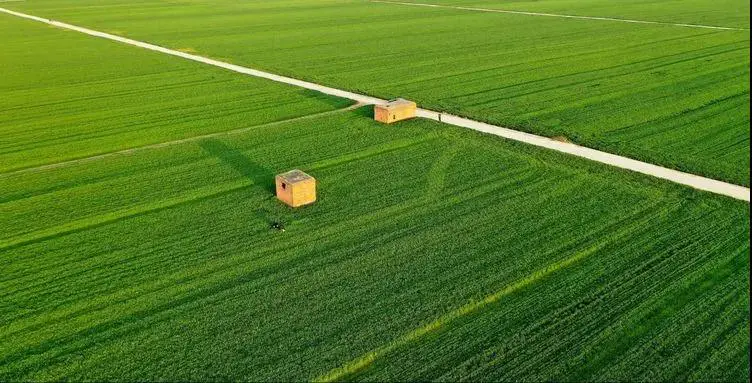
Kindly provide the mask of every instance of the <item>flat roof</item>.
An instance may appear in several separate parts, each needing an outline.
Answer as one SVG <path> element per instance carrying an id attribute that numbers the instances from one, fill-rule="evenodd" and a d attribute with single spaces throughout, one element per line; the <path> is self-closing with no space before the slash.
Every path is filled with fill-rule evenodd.
<path id="1" fill-rule="evenodd" d="M 292 184 L 311 179 L 315 179 L 309 175 L 298 169 L 295 169 L 282 174 L 278 175 L 278 176 L 288 183 Z"/>
<path id="2" fill-rule="evenodd" d="M 384 107 L 388 109 L 396 107 L 405 106 L 416 106 L 416 103 L 402 98 L 396 98 L 398 99 L 389 100 L 386 104 L 378 105 L 380 107 Z"/>

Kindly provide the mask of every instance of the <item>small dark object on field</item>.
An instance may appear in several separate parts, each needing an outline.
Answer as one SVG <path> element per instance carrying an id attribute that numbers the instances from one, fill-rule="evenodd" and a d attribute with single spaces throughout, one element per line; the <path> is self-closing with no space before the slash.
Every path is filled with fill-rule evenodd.
<path id="1" fill-rule="evenodd" d="M 273 229 L 283 232 L 285 231 L 285 228 L 284 223 L 280 222 L 272 222 L 271 227 Z"/>

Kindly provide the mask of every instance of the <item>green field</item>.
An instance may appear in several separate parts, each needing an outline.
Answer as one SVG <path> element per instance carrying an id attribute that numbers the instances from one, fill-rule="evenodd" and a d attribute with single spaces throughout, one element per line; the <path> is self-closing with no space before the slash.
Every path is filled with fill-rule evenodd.
<path id="1" fill-rule="evenodd" d="M 375 3 L 358 0 L 299 0 L 266 2 L 208 1 L 181 1 L 179 6 L 167 1 L 35 0 L 5 6 L 175 48 L 190 48 L 200 54 L 274 72 L 386 98 L 401 96 L 417 100 L 420 105 L 548 136 L 563 136 L 585 145 L 743 185 L 749 185 L 750 33 L 746 31 L 724 31 L 667 26 L 498 14 Z M 704 23 L 749 28 L 749 2 L 745 0 L 642 1 L 619 2 L 592 0 L 581 2 L 548 0 L 536 2 L 501 2 L 497 7 L 690 23 Z M 444 1 L 453 4 L 489 6 L 489 1 Z"/>
<path id="2" fill-rule="evenodd" d="M 422 119 L 382 126 L 371 119 L 371 107 L 350 108 L 350 102 L 261 80 L 0 14 L 0 133 L 0 381 L 212 381 L 407 380 L 566 381 L 749 381 L 750 205 L 585 160 Z M 477 24 L 489 16 L 402 10 L 408 19 L 365 21 L 358 11 L 375 5 L 356 2 L 256 2 L 237 6 L 196 2 L 106 2 L 86 8 L 87 2 L 30 1 L 0 5 L 63 15 L 67 21 L 97 20 L 113 27 L 150 26 L 153 40 L 207 54 L 200 41 L 221 51 L 244 41 L 229 61 L 241 62 L 257 54 L 269 64 L 288 56 L 279 73 L 299 64 L 331 83 L 361 76 L 382 57 L 348 62 L 352 71 L 345 71 L 345 57 L 309 60 L 315 37 L 338 26 L 312 26 L 341 8 L 339 31 L 421 21 L 441 31 L 437 17 Z M 274 199 L 273 175 L 294 168 L 302 169 L 318 179 L 319 201 L 305 208 L 289 209 Z M 725 121 L 742 121 L 734 102 L 749 104 L 749 93 L 707 108 L 732 108 L 715 122 L 728 129 L 696 143 L 698 165 L 710 147 L 739 133 Z M 661 37 L 683 32 L 679 48 L 739 35 L 665 29 Z M 725 85 L 696 82 L 698 98 L 749 88 L 738 79 Z M 748 140 L 716 165 L 736 175 L 739 153 L 749 151 Z M 716 69 L 730 76 L 740 59 L 733 52 Z M 242 29 L 251 16 L 237 12 L 249 6 L 268 18 Z M 249 42 L 275 28 L 280 38 L 262 47 Z M 677 156 L 692 138 L 670 141 Z M 625 26 L 612 26 L 626 41 L 633 37 Z M 179 25 L 166 19 L 184 20 L 182 43 L 177 41 Z M 667 131 L 681 120 L 665 119 Z M 126 28 L 121 33 L 144 38 Z M 299 61 L 288 59 L 300 49 Z M 297 28 L 298 47 L 291 45 Z"/>
<path id="3" fill-rule="evenodd" d="M 671 23 L 698 24 L 703 25 L 742 28 L 750 29 L 750 3 L 738 0 L 663 0 L 659 1 L 649 0 L 610 1 L 604 0 L 451 0 L 399 0 L 399 2 L 416 3 L 424 3 L 477 8 L 570 15 L 604 17 Z"/>
<path id="4" fill-rule="evenodd" d="M 36 166 L 198 135 L 246 127 L 293 118 L 346 106 L 349 102 L 295 88 L 236 74 L 210 67 L 197 71 L 194 63 L 128 47 L 70 32 L 64 33 L 4 15 L 0 28 L 4 51 L 0 58 L 0 72 L 4 73 L 0 88 L 0 172 Z M 106 62 L 99 61 L 99 57 L 108 57 Z"/>

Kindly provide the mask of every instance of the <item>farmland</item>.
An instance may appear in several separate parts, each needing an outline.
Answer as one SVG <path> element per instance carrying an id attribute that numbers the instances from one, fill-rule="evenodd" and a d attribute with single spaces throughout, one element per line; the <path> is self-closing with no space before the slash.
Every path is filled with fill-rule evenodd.
<path id="1" fill-rule="evenodd" d="M 465 320 L 475 323 L 476 342 L 443 341 L 430 335 L 392 351 L 416 353 L 417 362 L 427 348 L 460 369 L 446 376 L 462 377 L 464 364 L 483 362 L 489 347 L 503 347 L 511 340 L 527 354 L 550 350 L 552 357 L 539 356 L 540 377 L 576 378 L 588 365 L 549 365 L 558 353 L 597 350 L 605 360 L 638 358 L 649 352 L 661 352 L 664 358 L 645 364 L 589 366 L 591 376 L 643 378 L 646 368 L 664 371 L 660 377 L 671 381 L 690 371 L 700 379 L 724 378 L 745 379 L 747 313 L 748 205 L 693 192 L 593 166 L 545 152 L 537 152 L 476 134 L 419 121 L 386 128 L 369 121 L 360 110 L 308 121 L 277 125 L 223 138 L 155 149 L 47 171 L 21 173 L 3 180 L 3 316 L 0 380 L 112 379 L 247 380 L 310 380 L 462 307 L 532 276 L 547 290 L 521 288 Z M 269 189 L 272 173 L 297 165 L 317 176 L 322 187 L 320 203 L 300 211 L 287 210 L 274 200 Z M 390 352 L 365 372 L 397 379 L 436 377 L 404 366 L 405 358 L 390 364 Z M 652 345 L 672 341 L 671 331 L 693 316 L 692 336 L 677 351 Z M 672 358 L 708 364 L 720 358 L 731 366 L 673 371 Z M 574 338 L 582 323 L 602 327 L 601 336 Z M 653 321 L 650 331 L 629 326 L 647 316 Z M 285 233 L 269 229 L 270 222 L 285 222 Z M 710 352 L 705 345 L 716 342 L 724 347 Z M 664 312 L 668 300 L 680 313 Z M 527 371 L 521 366 L 511 378 L 521 378 Z M 496 362 L 514 363 L 499 353 Z M 716 310 L 726 315 L 703 316 Z M 621 331 L 636 331 L 623 339 Z"/>
<path id="2" fill-rule="evenodd" d="M 5 4 L 9 7 L 175 48 L 188 48 L 210 57 L 385 98 L 401 96 L 416 100 L 423 106 L 548 136 L 561 136 L 591 147 L 743 185 L 749 185 L 749 45 L 749 30 L 723 31 L 677 27 L 485 13 L 355 1 L 309 0 L 263 2 L 201 1 L 182 2 L 180 6 L 158 1 L 36 1 Z M 749 2 L 740 1 L 649 2 L 631 2 L 626 6 L 603 0 L 578 1 L 536 1 L 531 10 L 617 17 L 639 17 L 651 20 L 722 25 L 749 29 Z M 488 1 L 443 1 L 450 4 L 488 6 Z M 532 2 L 502 3 L 516 9 L 527 9 Z"/>
<path id="3" fill-rule="evenodd" d="M 47 164 L 161 142 L 288 119 L 347 106 L 349 102 L 248 77 L 236 76 L 221 70 L 210 68 L 196 72 L 194 64 L 87 38 L 79 34 L 65 33 L 50 33 L 50 29 L 9 18 L 0 24 L 4 53 L 0 58 L 0 71 L 19 75 L 4 76 L 0 86 L 0 108 L 5 112 L 0 115 L 0 172 Z M 81 57 L 109 56 L 108 66 Z M 31 43 L 36 49 L 27 49 Z"/>
<path id="4" fill-rule="evenodd" d="M 384 126 L 373 121 L 371 107 L 87 36 L 0 14 L 0 70 L 0 130 L 3 134 L 0 156 L 0 381 L 96 380 L 151 381 L 468 380 L 525 381 L 749 381 L 749 204 L 557 153 L 422 119 Z M 457 61 L 428 65 L 429 50 L 417 51 L 410 68 L 384 67 L 386 57 L 357 56 L 374 45 L 351 45 L 325 60 L 312 52 L 331 48 L 323 37 L 394 26 L 431 28 L 437 37 L 451 25 L 496 26 L 487 16 L 378 8 L 385 16 L 365 23 L 360 2 L 303 1 L 232 3 L 97 2 L 37 1 L 1 5 L 76 22 L 186 50 L 259 67 L 332 84 L 353 81 L 349 87 L 385 97 L 403 86 L 418 97 L 423 87 L 406 80 L 410 70 L 424 65 L 424 84 Z M 665 29 L 653 36 L 664 51 L 729 49 L 707 57 L 717 61 L 714 75 L 699 69 L 684 79 L 699 91 L 669 103 L 645 84 L 637 85 L 619 102 L 637 102 L 635 94 L 655 92 L 651 103 L 661 106 L 695 102 L 710 95 L 728 98 L 696 111 L 717 131 L 695 141 L 674 128 L 701 129 L 691 112 L 642 126 L 643 143 L 739 178 L 748 141 L 715 153 L 717 146 L 746 134 L 741 107 L 750 102 L 739 79 L 749 75 L 743 35 Z M 280 204 L 273 195 L 273 175 L 298 167 L 318 179 L 319 201 L 296 210 Z M 554 58 L 557 49 L 575 50 L 589 30 L 569 25 L 573 46 L 542 49 Z M 468 89 L 488 81 L 457 73 L 446 78 Z M 617 24 L 602 31 L 629 40 L 642 33 Z M 475 112 L 470 106 L 426 97 L 423 102 Z M 402 77 L 382 84 L 371 76 L 402 70 Z M 479 52 L 475 68 L 499 59 Z M 340 25 L 315 25 L 331 18 L 339 8 Z M 618 106 L 593 101 L 602 114 Z M 438 86 L 425 92 L 464 93 Z M 557 113 L 575 113 L 563 101 Z M 622 115 L 624 124 L 646 115 Z M 433 49 L 449 42 L 435 37 Z M 538 20 L 526 20 L 534 34 Z M 488 48 L 481 38 L 477 51 Z"/>
<path id="5" fill-rule="evenodd" d="M 734 0 L 678 0 L 656 1 L 620 1 L 617 6 L 612 2 L 601 0 L 521 0 L 513 1 L 471 0 L 399 0 L 406 3 L 425 3 L 454 6 L 490 9 L 500 9 L 514 11 L 534 12 L 583 16 L 592 16 L 651 21 L 667 23 L 677 23 L 746 28 L 750 28 L 750 6 L 749 2 Z"/>

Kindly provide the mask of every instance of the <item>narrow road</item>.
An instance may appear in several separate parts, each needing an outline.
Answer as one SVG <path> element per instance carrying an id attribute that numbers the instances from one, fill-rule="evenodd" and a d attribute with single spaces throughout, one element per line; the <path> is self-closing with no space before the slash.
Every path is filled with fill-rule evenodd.
<path id="1" fill-rule="evenodd" d="M 708 25 L 680 23 L 663 22 L 644 20 L 627 19 L 607 17 L 589 16 L 558 14 L 509 10 L 499 9 L 471 7 L 433 4 L 429 3 L 405 2 L 385 0 L 368 0 L 369 2 L 376 3 L 424 7 L 439 8 L 459 10 L 481 12 L 500 13 L 521 15 L 549 17 L 588 20 L 607 21 L 640 24 L 660 25 L 693 28 L 721 30 L 740 31 L 749 31 L 749 28 L 728 27 Z"/>
<path id="2" fill-rule="evenodd" d="M 683 172 L 569 143 L 556 141 L 548 138 L 426 109 L 418 109 L 417 116 L 456 126 L 470 129 L 583 158 L 655 177 L 701 190 L 745 201 L 750 203 L 750 189 L 746 187 Z M 349 99 L 362 104 L 384 104 L 385 100 L 262 71 L 171 49 L 74 25 L 30 15 L 0 7 L 0 12 L 69 30 L 134 46 L 226 69 L 231 71 L 317 91 L 322 93 Z"/>

